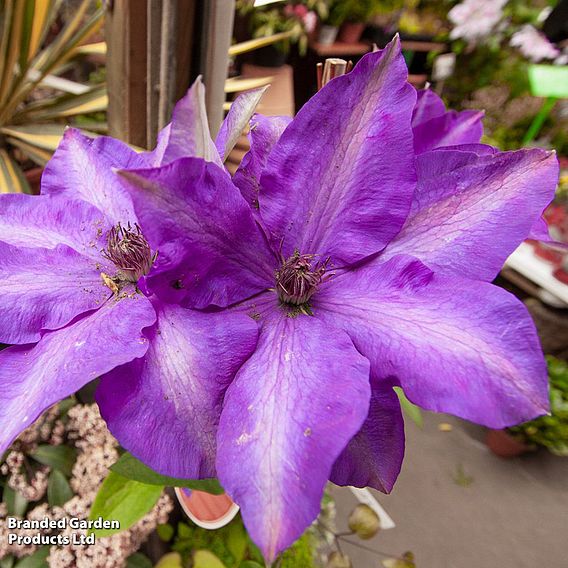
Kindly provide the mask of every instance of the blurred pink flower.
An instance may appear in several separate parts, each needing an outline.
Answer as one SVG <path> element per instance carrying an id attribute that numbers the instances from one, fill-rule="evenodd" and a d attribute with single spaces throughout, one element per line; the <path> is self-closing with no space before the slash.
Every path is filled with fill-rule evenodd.
<path id="1" fill-rule="evenodd" d="M 553 59 L 559 56 L 561 53 L 547 38 L 532 25 L 526 24 L 518 31 L 513 35 L 510 42 L 511 46 L 519 48 L 520 52 L 531 61 L 536 62 L 546 59 Z"/>
<path id="2" fill-rule="evenodd" d="M 317 16 L 315 12 L 314 11 L 310 11 L 306 13 L 306 14 L 303 18 L 304 27 L 305 27 L 307 33 L 310 33 L 314 31 L 316 27 L 317 23 Z"/>
<path id="3" fill-rule="evenodd" d="M 462 38 L 469 41 L 473 41 L 478 40 L 490 34 L 493 29 L 500 21 L 503 15 L 503 8 L 508 0 L 465 0 L 452 8 L 448 14 L 448 18 L 455 26 L 452 30 L 450 35 L 451 39 Z"/>

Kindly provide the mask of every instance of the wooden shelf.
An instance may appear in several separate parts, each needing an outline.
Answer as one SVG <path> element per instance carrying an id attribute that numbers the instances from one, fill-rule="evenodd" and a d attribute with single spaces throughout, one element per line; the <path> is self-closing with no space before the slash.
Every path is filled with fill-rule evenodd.
<path id="1" fill-rule="evenodd" d="M 372 44 L 368 42 L 361 42 L 353 44 L 340 42 L 336 42 L 330 45 L 327 45 L 315 42 L 311 46 L 320 57 L 326 57 L 359 56 L 368 53 L 372 48 Z M 401 45 L 403 50 L 418 52 L 441 52 L 446 50 L 446 44 L 439 42 L 418 41 L 410 40 L 402 40 Z"/>
<path id="2" fill-rule="evenodd" d="M 445 51 L 447 48 L 446 44 L 439 42 L 416 41 L 412 40 L 402 40 L 401 43 L 402 49 L 405 50 L 417 52 L 438 52 Z"/>
<path id="3" fill-rule="evenodd" d="M 360 43 L 352 44 L 339 42 L 329 45 L 320 44 L 316 42 L 311 46 L 317 54 L 322 57 L 338 57 L 352 55 L 352 56 L 363 55 L 372 50 L 372 47 L 370 43 Z"/>

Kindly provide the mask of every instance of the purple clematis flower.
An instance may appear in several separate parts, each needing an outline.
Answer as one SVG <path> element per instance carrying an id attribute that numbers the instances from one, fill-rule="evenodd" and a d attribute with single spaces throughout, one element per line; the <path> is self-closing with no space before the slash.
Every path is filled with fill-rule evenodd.
<path id="1" fill-rule="evenodd" d="M 158 247 L 148 237 L 151 220 L 138 220 L 130 197 L 112 170 L 116 168 L 148 167 L 163 164 L 185 155 L 198 156 L 220 166 L 250 117 L 262 92 L 254 90 L 236 101 L 216 141 L 211 140 L 205 114 L 203 87 L 199 79 L 176 107 L 172 123 L 161 132 L 156 150 L 139 155 L 126 145 L 107 136 L 92 140 L 73 129 L 68 129 L 52 160 L 48 163 L 42 178 L 42 196 L 2 195 L 0 201 L 0 342 L 15 345 L 0 352 L 0 455 L 23 429 L 30 425 L 46 408 L 120 365 L 134 360 L 141 370 L 138 377 L 129 376 L 115 385 L 121 395 L 128 389 L 142 388 L 141 375 L 149 368 L 170 385 L 172 399 L 177 395 L 176 381 L 190 382 L 196 392 L 204 380 L 227 384 L 255 346 L 258 328 L 248 317 L 237 314 L 202 314 L 160 300 L 146 283 L 160 263 Z M 186 476 L 214 477 L 214 451 L 210 460 L 197 460 L 187 467 Z M 194 424 L 195 446 L 204 445 L 209 456 L 215 444 L 214 435 Z M 209 402 L 206 410 L 194 405 L 195 420 L 203 420 L 216 409 Z M 218 351 L 228 349 L 232 356 L 217 360 L 207 359 Z M 153 404 L 150 385 L 139 410 Z M 188 357 L 204 361 L 195 373 Z M 156 434 L 161 425 L 146 423 Z M 160 242 L 166 252 L 170 243 Z M 175 223 L 175 214 L 168 222 Z"/>
<path id="2" fill-rule="evenodd" d="M 401 385 L 412 401 L 430 410 L 449 412 L 495 428 L 503 427 L 546 413 L 548 406 L 546 368 L 533 323 L 523 305 L 509 293 L 490 284 L 507 257 L 528 234 L 553 196 L 559 170 L 554 154 L 540 150 L 504 152 L 457 138 L 460 145 L 415 153 L 416 92 L 407 82 L 406 68 L 397 39 L 384 50 L 364 57 L 350 74 L 334 79 L 307 103 L 293 121 L 254 119 L 251 149 L 233 180 L 215 164 L 186 157 L 162 167 L 119 171 L 141 224 L 148 222 L 150 243 L 175 243 L 176 263 L 164 264 L 146 279 L 158 297 L 217 314 L 245 313 L 260 326 L 258 345 L 231 382 L 203 381 L 198 389 L 180 380 L 184 395 L 174 406 L 164 398 L 171 386 L 149 367 L 142 374 L 143 388 L 117 392 L 121 376 L 138 385 L 139 363 L 128 363 L 104 377 L 98 397 L 102 412 L 117 438 L 132 445 L 140 436 L 139 420 L 162 421 L 160 431 L 146 430 L 134 454 L 158 471 L 181 477 L 202 451 L 186 424 L 195 424 L 195 405 L 220 412 L 216 438 L 216 470 L 222 485 L 241 507 L 245 525 L 270 562 L 316 518 L 327 479 L 341 485 L 370 486 L 389 492 L 399 472 L 404 451 L 403 424 L 393 385 Z M 153 385 L 153 408 L 139 409 L 148 385 Z M 175 434 L 172 448 L 166 446 L 161 433 L 169 428 Z M 211 426 L 210 416 L 200 424 L 208 433 Z M 439 106 L 431 120 L 446 114 Z M 228 347 L 222 357 L 233 357 Z"/>

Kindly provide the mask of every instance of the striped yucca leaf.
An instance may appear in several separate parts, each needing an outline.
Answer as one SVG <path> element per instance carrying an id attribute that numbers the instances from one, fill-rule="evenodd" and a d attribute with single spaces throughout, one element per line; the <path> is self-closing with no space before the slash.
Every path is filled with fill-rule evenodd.
<path id="1" fill-rule="evenodd" d="M 67 94 L 38 101 L 29 105 L 19 113 L 14 116 L 14 123 L 37 121 L 44 121 L 58 118 L 62 118 L 82 114 L 105 111 L 108 105 L 108 97 L 105 85 L 99 85 L 82 94 L 77 95 Z"/>
<path id="2" fill-rule="evenodd" d="M 0 136 L 4 144 L 0 153 L 0 192 L 29 192 L 28 185 L 11 148 L 18 150 L 39 165 L 47 163 L 60 140 L 68 117 L 106 110 L 108 100 L 105 85 L 90 88 L 56 76 L 70 65 L 72 58 L 93 53 L 105 53 L 105 46 L 100 43 L 84 45 L 85 41 L 101 27 L 103 20 L 103 8 L 91 9 L 99 4 L 96 0 L 83 0 L 54 39 L 46 44 L 47 34 L 64 0 L 0 0 Z M 54 90 L 56 95 L 30 102 L 30 96 L 38 85 Z M 58 124 L 47 124 L 55 120 Z"/>
<path id="3" fill-rule="evenodd" d="M 22 171 L 16 161 L 12 159 L 6 150 L 0 148 L 0 193 L 30 193 L 30 189 L 26 179 Z"/>

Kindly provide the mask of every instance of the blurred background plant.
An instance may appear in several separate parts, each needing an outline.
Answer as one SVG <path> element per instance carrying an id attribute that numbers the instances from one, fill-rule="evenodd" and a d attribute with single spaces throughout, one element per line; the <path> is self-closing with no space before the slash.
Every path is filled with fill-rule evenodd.
<path id="1" fill-rule="evenodd" d="M 287 54 L 291 44 L 297 44 L 300 53 L 305 55 L 308 45 L 308 36 L 315 30 L 319 16 L 327 16 L 327 6 L 325 0 L 310 0 L 271 4 L 255 7 L 254 0 L 237 0 L 236 4 L 239 15 L 248 19 L 250 32 L 253 38 L 272 36 L 276 34 L 286 33 L 288 37 L 275 44 L 276 48 Z"/>
<path id="2" fill-rule="evenodd" d="M 84 116 L 105 111 L 107 104 L 106 90 L 101 75 L 93 74 L 93 82 L 75 80 L 82 74 L 88 76 L 89 68 L 76 65 L 78 58 L 88 55 L 105 53 L 104 43 L 84 44 L 99 31 L 103 22 L 103 12 L 93 0 L 85 0 L 71 7 L 55 0 L 1 0 L 0 8 L 0 192 L 30 193 L 30 186 L 24 172 L 35 164 L 41 166 L 45 164 L 56 147 L 66 125 L 72 117 L 83 116 L 82 125 L 100 127 L 96 121 L 87 121 Z"/>
<path id="3" fill-rule="evenodd" d="M 568 456 L 568 363 L 551 356 L 547 357 L 550 387 L 550 396 L 551 414 L 540 417 L 535 420 L 507 429 L 512 435 L 526 445 L 545 447 L 553 454 L 561 456 Z"/>

